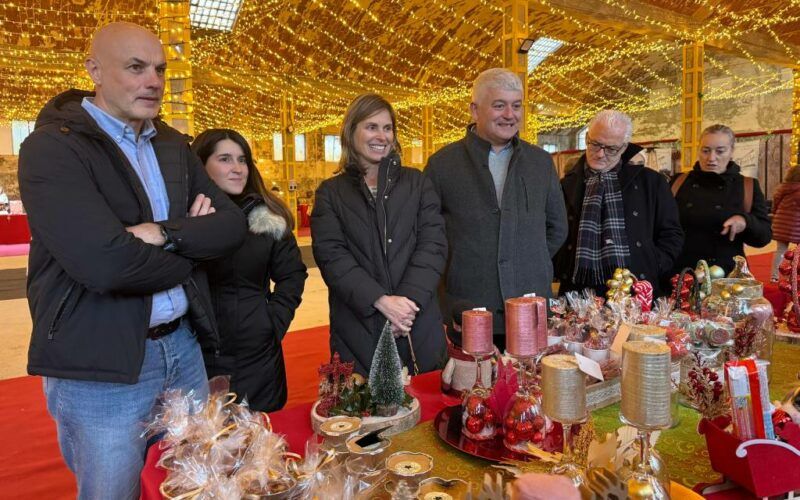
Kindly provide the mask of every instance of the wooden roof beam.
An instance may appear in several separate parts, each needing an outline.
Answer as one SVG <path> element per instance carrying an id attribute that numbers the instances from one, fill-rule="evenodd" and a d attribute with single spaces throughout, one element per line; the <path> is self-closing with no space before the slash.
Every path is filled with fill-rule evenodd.
<path id="1" fill-rule="evenodd" d="M 551 13 L 550 6 L 561 11 L 581 22 L 589 23 L 618 32 L 633 33 L 652 38 L 667 40 L 692 40 L 702 33 L 706 27 L 705 21 L 713 12 L 696 12 L 692 15 L 684 15 L 671 10 L 658 7 L 635 0 L 625 0 L 625 6 L 638 17 L 654 19 L 675 29 L 668 31 L 661 30 L 654 24 L 635 19 L 621 8 L 612 6 L 601 0 L 531 0 L 530 7 L 540 12 Z M 711 38 L 705 40 L 705 45 L 736 55 L 742 55 L 742 49 L 746 51 L 755 59 L 762 62 L 800 69 L 800 46 L 794 45 L 784 42 L 792 51 L 793 55 L 788 54 L 771 37 L 758 33 L 748 33 L 741 36 L 735 37 L 735 41 Z"/>

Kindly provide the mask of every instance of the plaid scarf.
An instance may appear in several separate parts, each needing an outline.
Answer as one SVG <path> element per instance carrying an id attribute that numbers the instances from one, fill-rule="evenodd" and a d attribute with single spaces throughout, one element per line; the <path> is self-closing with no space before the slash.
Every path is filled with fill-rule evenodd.
<path id="1" fill-rule="evenodd" d="M 626 268 L 630 259 L 630 253 L 625 228 L 623 199 L 616 168 L 604 172 L 596 173 L 587 168 L 588 176 L 578 231 L 575 266 L 573 276 L 573 283 L 592 285 L 601 285 L 612 275 L 616 268 Z"/>

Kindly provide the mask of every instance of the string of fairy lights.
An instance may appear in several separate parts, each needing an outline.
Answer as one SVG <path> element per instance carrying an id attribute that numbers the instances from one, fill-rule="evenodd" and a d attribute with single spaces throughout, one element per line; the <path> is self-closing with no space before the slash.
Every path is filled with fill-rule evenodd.
<path id="1" fill-rule="evenodd" d="M 300 134 L 338 125 L 351 98 L 363 92 L 379 92 L 392 101 L 402 119 L 397 133 L 404 142 L 418 141 L 422 129 L 421 107 L 434 107 L 434 142 L 439 144 L 460 138 L 469 119 L 469 82 L 483 69 L 502 64 L 500 36 L 507 12 L 493 0 L 479 0 L 470 8 L 446 0 L 366 2 L 356 0 L 244 1 L 233 32 L 200 31 L 192 34 L 193 106 L 196 132 L 212 126 L 233 127 L 260 141 L 280 130 L 279 98 L 288 91 L 295 103 L 295 130 Z M 560 51 L 550 56 L 529 75 L 530 102 L 528 129 L 542 131 L 581 126 L 599 109 L 613 107 L 634 114 L 680 106 L 680 47 L 684 41 L 724 41 L 736 49 L 744 63 L 721 56 L 707 45 L 705 59 L 710 71 L 721 78 L 706 81 L 703 98 L 707 101 L 753 98 L 797 89 L 797 70 L 793 80 L 784 69 L 762 62 L 741 41 L 749 32 L 765 36 L 800 68 L 800 53 L 782 36 L 792 23 L 800 22 L 800 0 L 785 0 L 779 3 L 757 2 L 746 9 L 733 9 L 714 0 L 672 1 L 681 11 L 690 13 L 703 6 L 709 13 L 701 23 L 672 23 L 669 18 L 652 14 L 622 0 L 599 0 L 608 8 L 654 33 L 665 33 L 668 39 L 617 31 L 567 11 L 546 0 L 536 0 L 530 26 L 532 35 L 558 38 L 570 33 Z M 99 9 L 57 0 L 19 0 L 0 4 L 0 124 L 19 119 L 30 120 L 49 97 L 66 88 L 91 86 L 81 67 L 89 35 L 104 22 L 125 20 L 157 29 L 159 14 L 156 0 L 107 2 Z M 755 71 L 730 70 L 736 66 L 750 65 Z M 795 109 L 794 127 L 800 123 Z"/>

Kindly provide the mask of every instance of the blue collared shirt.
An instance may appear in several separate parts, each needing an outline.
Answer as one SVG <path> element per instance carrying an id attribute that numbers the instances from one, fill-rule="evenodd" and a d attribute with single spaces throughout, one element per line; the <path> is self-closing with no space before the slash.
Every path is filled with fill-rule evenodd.
<path id="1" fill-rule="evenodd" d="M 95 105 L 90 97 L 85 97 L 82 102 L 82 106 L 96 122 L 101 129 L 115 142 L 125 155 L 142 183 L 149 200 L 155 222 L 169 219 L 169 201 L 165 185 L 151 141 L 157 133 L 150 119 L 146 121 L 138 138 L 134 130 L 128 125 L 107 113 Z M 184 316 L 188 308 L 188 300 L 181 284 L 170 289 L 155 293 L 153 297 L 150 321 L 150 328 Z"/>
<path id="2" fill-rule="evenodd" d="M 498 206 L 502 206 L 502 199 L 503 191 L 513 150 L 511 140 L 504 148 L 497 152 L 490 146 L 488 161 L 488 166 L 494 181 Z"/>

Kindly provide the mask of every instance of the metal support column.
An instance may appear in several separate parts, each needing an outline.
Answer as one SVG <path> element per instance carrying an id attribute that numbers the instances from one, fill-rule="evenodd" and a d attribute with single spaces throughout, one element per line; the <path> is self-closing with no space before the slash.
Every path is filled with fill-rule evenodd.
<path id="1" fill-rule="evenodd" d="M 503 11 L 502 46 L 504 67 L 516 73 L 521 79 L 523 86 L 523 113 L 519 129 L 522 138 L 532 143 L 536 143 L 536 130 L 529 130 L 527 121 L 528 115 L 528 55 L 518 50 L 523 40 L 529 36 L 528 23 L 528 0 L 505 0 L 502 4 Z"/>
<path id="2" fill-rule="evenodd" d="M 689 171 L 697 158 L 698 154 L 700 134 L 702 130 L 703 107 L 704 69 L 704 47 L 702 42 L 695 42 L 683 46 L 682 96 L 681 133 L 681 163 L 682 171 Z"/>
<path id="3" fill-rule="evenodd" d="M 283 159 L 283 176 L 282 187 L 286 202 L 292 215 L 296 217 L 297 211 L 297 199 L 295 171 L 296 166 L 295 161 L 294 125 L 295 111 L 294 101 L 288 94 L 284 93 L 281 97 L 281 105 L 280 109 Z M 296 234 L 299 221 L 296 221 L 295 230 Z"/>
<path id="4" fill-rule="evenodd" d="M 190 0 L 160 0 L 158 4 L 159 28 L 159 37 L 164 48 L 167 65 L 164 100 L 162 104 L 161 115 L 165 122 L 182 132 L 194 136 L 192 81 L 190 21 L 189 13 L 190 7 Z"/>

